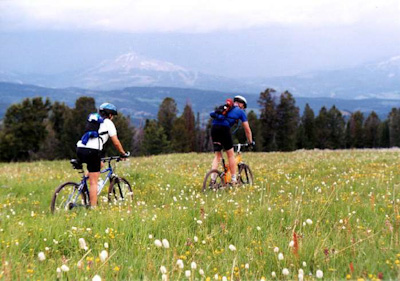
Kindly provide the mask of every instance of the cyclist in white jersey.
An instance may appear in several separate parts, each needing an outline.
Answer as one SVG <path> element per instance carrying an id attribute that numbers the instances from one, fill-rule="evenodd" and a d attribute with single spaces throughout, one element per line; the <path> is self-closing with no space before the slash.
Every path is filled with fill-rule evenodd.
<path id="1" fill-rule="evenodd" d="M 99 114 L 104 120 L 100 125 L 98 131 L 98 137 L 89 138 L 89 139 L 85 145 L 80 139 L 77 144 L 77 157 L 80 162 L 88 164 L 87 165 L 90 186 L 89 193 L 91 206 L 97 206 L 97 199 L 98 181 L 100 174 L 103 145 L 111 138 L 111 140 L 116 149 L 120 152 L 123 157 L 127 157 L 131 154 L 125 151 L 118 138 L 116 128 L 112 120 L 114 116 L 118 114 L 117 109 L 113 104 L 107 103 L 103 103 L 99 108 Z"/>

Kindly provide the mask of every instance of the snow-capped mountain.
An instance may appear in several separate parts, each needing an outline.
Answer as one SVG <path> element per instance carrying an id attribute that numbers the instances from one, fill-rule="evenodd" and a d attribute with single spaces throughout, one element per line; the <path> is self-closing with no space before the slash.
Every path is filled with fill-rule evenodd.
<path id="1" fill-rule="evenodd" d="M 112 89 L 131 86 L 148 86 L 193 87 L 197 79 L 198 73 L 186 69 L 182 67 L 169 62 L 146 58 L 135 53 L 129 53 L 118 56 L 115 60 L 107 60 L 102 62 L 98 65 L 84 72 L 79 75 L 80 79 L 77 80 L 78 86 L 91 88 Z"/>
<path id="2" fill-rule="evenodd" d="M 379 98 L 384 99 L 400 99 L 400 56 L 395 56 L 379 62 L 367 64 L 351 68 L 329 71 L 319 71 L 292 76 L 236 79 L 202 73 L 168 62 L 145 57 L 132 52 L 118 56 L 114 59 L 104 61 L 85 71 L 77 73 L 68 73 L 49 75 L 26 74 L 20 75 L 13 73 L 0 73 L 0 81 L 27 84 L 32 84 L 47 87 L 77 87 L 89 89 L 104 90 L 122 89 L 128 87 L 171 87 L 221 91 L 235 93 L 243 93 L 258 94 L 268 88 L 272 88 L 280 92 L 288 90 L 296 97 L 325 97 L 349 99 Z"/>

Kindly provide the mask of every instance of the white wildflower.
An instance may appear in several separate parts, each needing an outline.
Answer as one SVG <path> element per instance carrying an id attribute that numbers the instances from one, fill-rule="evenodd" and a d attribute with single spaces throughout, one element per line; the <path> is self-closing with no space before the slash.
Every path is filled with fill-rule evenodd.
<path id="1" fill-rule="evenodd" d="M 190 270 L 187 270 L 185 271 L 185 275 L 188 279 L 191 275 L 191 271 Z"/>
<path id="2" fill-rule="evenodd" d="M 100 276 L 99 275 L 95 275 L 92 279 L 92 281 L 101 281 L 102 280 Z"/>
<path id="3" fill-rule="evenodd" d="M 323 271 L 321 270 L 317 270 L 316 272 L 316 276 L 318 279 L 322 279 L 323 277 Z"/>
<path id="4" fill-rule="evenodd" d="M 283 253 L 279 253 L 278 256 L 278 260 L 282 261 L 283 259 L 284 261 L 284 257 Z"/>
<path id="5" fill-rule="evenodd" d="M 154 242 L 155 246 L 158 247 L 162 247 L 162 242 L 160 240 L 156 239 Z"/>
<path id="6" fill-rule="evenodd" d="M 170 245 L 168 240 L 167 239 L 163 239 L 162 242 L 163 247 L 167 249 L 170 248 Z"/>
<path id="7" fill-rule="evenodd" d="M 101 261 L 101 262 L 105 262 L 107 260 L 108 256 L 108 252 L 105 250 L 103 250 L 99 255 L 99 257 Z"/>
<path id="8" fill-rule="evenodd" d="M 66 272 L 68 272 L 70 270 L 68 266 L 64 264 L 61 266 L 61 271 Z"/>
<path id="9" fill-rule="evenodd" d="M 196 261 L 195 263 L 194 260 L 191 264 L 191 269 L 195 270 L 197 267 Z"/>
<path id="10" fill-rule="evenodd" d="M 178 258 L 176 265 L 177 263 L 178 268 L 183 269 L 184 267 L 184 265 L 183 260 L 179 259 Z"/>
<path id="11" fill-rule="evenodd" d="M 231 244 L 230 246 L 229 244 L 229 249 L 232 251 L 236 251 L 236 247 L 235 246 Z"/>
<path id="12" fill-rule="evenodd" d="M 88 248 L 86 242 L 84 238 L 79 238 L 79 245 L 80 249 L 82 249 L 87 250 Z"/>
<path id="13" fill-rule="evenodd" d="M 44 261 L 46 258 L 44 252 L 40 252 L 39 251 L 38 256 L 39 261 Z"/>
<path id="14" fill-rule="evenodd" d="M 166 274 L 167 272 L 167 270 L 165 266 L 161 266 L 160 268 L 160 272 L 163 274 Z"/>

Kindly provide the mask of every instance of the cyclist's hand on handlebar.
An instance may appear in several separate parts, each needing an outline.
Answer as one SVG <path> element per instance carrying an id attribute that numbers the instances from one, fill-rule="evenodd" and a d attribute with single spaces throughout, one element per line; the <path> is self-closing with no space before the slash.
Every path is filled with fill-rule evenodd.
<path id="1" fill-rule="evenodd" d="M 252 142 L 248 143 L 249 148 L 254 148 L 255 146 L 255 141 L 253 140 Z"/>
<path id="2" fill-rule="evenodd" d="M 129 157 L 130 156 L 130 152 L 129 151 L 124 154 L 120 156 L 122 157 L 120 158 L 124 159 Z"/>

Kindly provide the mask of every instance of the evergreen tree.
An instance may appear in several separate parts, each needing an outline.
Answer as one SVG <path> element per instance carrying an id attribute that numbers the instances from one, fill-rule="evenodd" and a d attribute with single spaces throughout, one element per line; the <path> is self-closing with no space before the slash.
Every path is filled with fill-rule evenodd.
<path id="1" fill-rule="evenodd" d="M 177 117 L 177 105 L 174 99 L 169 97 L 168 97 L 164 99 L 159 108 L 158 115 L 158 121 L 161 127 L 163 128 L 166 135 L 168 141 L 172 140 L 171 139 L 171 135 L 173 124 L 175 120 Z"/>
<path id="2" fill-rule="evenodd" d="M 54 148 L 54 154 L 52 158 L 57 159 L 63 159 L 69 156 L 65 152 L 65 146 L 66 145 L 62 144 L 66 137 L 65 134 L 65 122 L 72 114 L 72 110 L 68 106 L 63 103 L 56 102 L 51 106 L 51 110 L 49 114 L 49 124 L 51 128 L 48 128 L 49 136 L 53 139 L 47 141 L 49 145 L 52 143 L 57 143 L 53 146 Z"/>
<path id="3" fill-rule="evenodd" d="M 181 116 L 175 120 L 172 130 L 172 137 L 171 142 L 173 152 L 190 152 L 195 151 L 196 145 L 196 139 L 195 120 L 193 112 L 191 106 L 187 103 Z"/>
<path id="4" fill-rule="evenodd" d="M 345 121 L 340 111 L 334 106 L 331 106 L 333 107 L 329 110 L 327 115 L 328 119 L 328 127 L 330 132 L 328 140 L 328 148 L 332 149 L 336 149 L 343 148 L 345 145 Z"/>
<path id="5" fill-rule="evenodd" d="M 328 148 L 328 142 L 330 133 L 330 129 L 328 125 L 328 112 L 325 106 L 323 106 L 320 110 L 318 115 L 315 120 L 316 134 L 316 147 L 320 149 L 324 149 Z"/>
<path id="6" fill-rule="evenodd" d="M 280 95 L 280 102 L 277 108 L 277 120 L 278 128 L 276 136 L 277 140 L 278 148 L 283 151 L 291 151 L 296 149 L 296 134 L 298 126 L 299 118 L 299 108 L 295 106 L 295 100 L 291 94 L 287 91 L 286 91 Z"/>
<path id="7" fill-rule="evenodd" d="M 23 161 L 30 160 L 32 155 L 38 152 L 41 145 L 47 136 L 46 121 L 51 105 L 49 100 L 44 101 L 41 97 L 31 99 L 27 98 L 20 103 L 11 105 L 7 110 L 4 119 L 3 129 L 0 138 L 0 154 L 1 160 L 10 161 Z"/>
<path id="8" fill-rule="evenodd" d="M 308 103 L 307 103 L 305 107 L 303 115 L 301 119 L 301 129 L 299 126 L 299 134 L 298 141 L 299 145 L 298 146 L 299 148 L 312 149 L 315 147 L 315 140 L 316 136 L 315 127 L 315 117 L 314 112 L 311 108 Z"/>
<path id="9" fill-rule="evenodd" d="M 397 146 L 395 147 L 400 147 L 400 109 L 394 108 L 390 112 L 388 120 L 390 122 L 388 123 L 389 127 L 389 133 L 390 147 Z"/>
<path id="10" fill-rule="evenodd" d="M 348 123 L 348 135 L 347 146 L 351 148 L 363 148 L 364 146 L 364 135 L 363 126 L 364 118 L 363 114 L 359 111 L 353 112 Z"/>
<path id="11" fill-rule="evenodd" d="M 199 111 L 197 114 L 195 126 L 196 144 L 195 152 L 202 152 L 206 151 L 205 146 L 205 141 L 206 143 L 205 137 L 206 139 L 206 134 L 205 130 L 204 130 L 201 125 L 200 115 Z"/>
<path id="12" fill-rule="evenodd" d="M 274 93 L 277 92 L 273 89 L 268 88 L 264 92 L 260 93 L 260 96 L 258 102 L 261 108 L 260 113 L 261 132 L 262 140 L 261 146 L 263 151 L 274 151 L 278 149 L 276 140 L 277 122 L 277 108 Z"/>
<path id="13" fill-rule="evenodd" d="M 144 129 L 143 136 L 143 140 L 142 144 L 141 149 L 143 155 L 155 155 L 165 153 L 167 148 L 169 147 L 169 144 L 163 129 L 155 120 L 147 120 Z"/>
<path id="14" fill-rule="evenodd" d="M 388 120 L 384 120 L 386 121 L 381 122 L 378 128 L 378 134 L 379 138 L 378 143 L 379 141 L 379 147 L 387 148 L 390 147 L 390 135 L 389 126 L 389 122 Z"/>
<path id="15" fill-rule="evenodd" d="M 364 124 L 365 140 L 364 139 L 365 147 L 371 148 L 374 148 L 379 147 L 379 127 L 381 122 L 377 114 L 376 114 L 373 110 L 367 118 Z"/>

